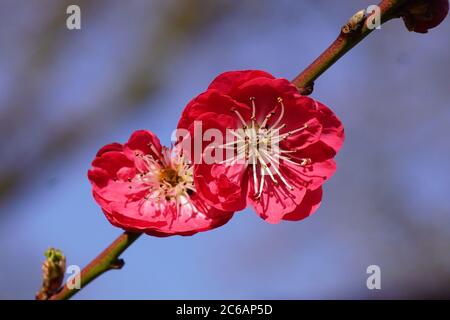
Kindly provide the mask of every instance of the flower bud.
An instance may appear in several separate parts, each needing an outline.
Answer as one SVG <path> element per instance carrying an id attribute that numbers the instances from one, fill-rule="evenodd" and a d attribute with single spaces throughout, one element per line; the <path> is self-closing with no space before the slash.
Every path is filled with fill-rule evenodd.
<path id="1" fill-rule="evenodd" d="M 59 289 L 63 282 L 66 265 L 66 259 L 61 250 L 50 248 L 45 252 L 46 259 L 43 264 L 42 267 L 43 282 L 40 291 L 36 295 L 36 299 L 41 300 L 45 300 L 52 296 Z"/>
<path id="2" fill-rule="evenodd" d="M 409 0 L 405 5 L 403 9 L 402 17 L 406 26 L 409 31 L 413 31 L 419 33 L 427 33 L 429 29 L 431 29 L 439 25 L 444 20 L 448 13 L 449 8 L 449 4 L 448 0 Z"/>

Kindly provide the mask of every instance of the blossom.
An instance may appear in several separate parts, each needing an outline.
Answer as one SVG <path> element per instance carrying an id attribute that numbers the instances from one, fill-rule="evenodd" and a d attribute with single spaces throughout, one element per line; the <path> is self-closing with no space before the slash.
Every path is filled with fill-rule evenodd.
<path id="1" fill-rule="evenodd" d="M 200 201 L 193 182 L 193 169 L 181 151 L 178 147 L 167 148 L 162 146 L 157 138 L 152 132 L 141 130 L 133 133 L 128 142 L 124 145 L 117 143 L 108 144 L 99 150 L 88 173 L 88 177 L 93 187 L 93 196 L 102 209 L 110 223 L 125 230 L 135 232 L 144 232 L 154 236 L 189 235 L 221 226 L 231 218 L 233 213 L 219 210 Z"/>
<path id="2" fill-rule="evenodd" d="M 402 15 L 404 22 L 408 30 L 420 33 L 427 33 L 429 29 L 431 29 L 439 25 L 444 20 L 448 13 L 449 9 L 449 4 L 448 0 L 410 0 L 405 3 Z"/>
<path id="3" fill-rule="evenodd" d="M 281 220 L 300 220 L 310 215 L 319 207 L 322 197 L 322 185 L 335 171 L 336 167 L 333 158 L 341 147 L 344 139 L 344 130 L 340 121 L 328 107 L 308 97 L 300 95 L 295 86 L 285 79 L 277 79 L 265 72 L 256 70 L 226 72 L 218 76 L 210 85 L 206 91 L 195 98 L 188 104 L 182 114 L 178 127 L 189 131 L 197 138 L 193 132 L 193 124 L 200 120 L 204 130 L 215 128 L 222 132 L 231 129 L 233 139 L 213 148 L 218 152 L 222 149 L 231 150 L 234 156 L 212 163 L 203 162 L 195 165 L 194 180 L 199 195 L 210 205 L 222 210 L 238 211 L 251 204 L 259 215 L 268 222 L 277 224 Z M 210 146 L 203 146 L 202 151 L 204 157 Z"/>

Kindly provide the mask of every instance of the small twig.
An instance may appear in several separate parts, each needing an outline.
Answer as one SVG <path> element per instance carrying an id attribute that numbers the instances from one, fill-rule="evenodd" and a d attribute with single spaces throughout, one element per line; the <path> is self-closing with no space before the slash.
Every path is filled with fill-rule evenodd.
<path id="1" fill-rule="evenodd" d="M 134 233 L 124 232 L 99 255 L 93 260 L 82 270 L 80 275 L 81 279 L 81 289 L 73 289 L 66 283 L 61 290 L 49 298 L 49 300 L 65 300 L 71 297 L 100 275 L 109 270 L 122 268 L 124 264 L 123 260 L 118 258 L 122 252 L 128 248 L 141 234 L 139 233 Z"/>
<path id="2" fill-rule="evenodd" d="M 295 78 L 292 82 L 304 96 L 312 93 L 314 81 L 346 53 L 361 41 L 373 31 L 366 23 L 368 17 L 356 22 L 361 25 L 355 25 L 349 26 L 360 12 L 357 12 L 342 29 L 339 35 L 335 41 L 313 62 Z M 408 0 L 383 0 L 378 5 L 380 9 L 381 19 L 381 23 L 384 23 L 389 20 L 398 16 L 395 11 Z"/>

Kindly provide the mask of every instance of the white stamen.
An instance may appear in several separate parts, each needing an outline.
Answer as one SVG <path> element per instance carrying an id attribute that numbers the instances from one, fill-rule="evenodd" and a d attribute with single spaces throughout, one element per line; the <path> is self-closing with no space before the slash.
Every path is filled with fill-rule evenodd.
<path id="1" fill-rule="evenodd" d="M 275 139 L 278 140 L 274 142 L 278 142 L 298 132 L 305 130 L 309 126 L 306 124 L 304 124 L 304 126 L 288 132 L 277 136 L 272 137 L 272 139 Z"/>
<path id="2" fill-rule="evenodd" d="M 231 110 L 237 115 L 237 116 L 241 122 L 245 129 L 246 127 L 247 129 L 247 125 L 241 114 L 240 114 L 238 110 L 234 109 Z"/>
<path id="3" fill-rule="evenodd" d="M 255 98 L 256 97 L 251 97 L 250 99 L 252 106 L 252 115 L 251 117 L 253 123 L 256 119 L 255 120 L 256 113 Z"/>
<path id="4" fill-rule="evenodd" d="M 270 129 L 272 129 L 276 127 L 281 121 L 284 115 L 285 108 L 284 107 L 283 101 L 281 97 L 280 96 L 277 100 L 279 103 L 281 107 L 281 112 L 279 117 L 276 122 L 272 125 Z"/>
<path id="5" fill-rule="evenodd" d="M 162 200 L 177 202 L 181 197 L 189 198 L 188 190 L 195 192 L 195 188 L 193 184 L 193 168 L 182 153 L 182 149 L 164 148 L 159 153 L 154 146 L 149 144 L 150 149 L 160 158 L 156 159 L 151 155 L 137 155 L 143 162 L 145 168 L 145 172 L 141 172 L 136 175 L 136 179 L 138 179 L 148 187 L 148 192 L 143 199 L 153 201 L 160 204 Z M 163 176 L 165 170 L 173 170 L 175 177 L 168 177 Z"/>
<path id="6" fill-rule="evenodd" d="M 269 162 L 275 171 L 286 186 L 291 190 L 295 189 L 287 182 L 287 181 L 281 173 L 277 167 L 279 164 L 279 162 L 271 156 L 269 154 L 265 154 L 267 157 Z"/>
<path id="7" fill-rule="evenodd" d="M 256 148 L 252 151 L 254 151 L 257 157 L 257 158 L 267 172 L 274 183 L 277 184 L 278 182 L 275 178 L 271 170 L 271 168 L 269 168 L 261 155 Z"/>
<path id="8" fill-rule="evenodd" d="M 265 180 L 264 167 L 261 167 L 261 182 L 259 187 L 259 191 L 257 197 L 258 198 L 260 198 L 262 193 Z"/>
<path id="9" fill-rule="evenodd" d="M 251 164 L 252 176 L 254 187 L 255 199 L 259 199 L 262 194 L 266 180 L 265 176 L 269 175 L 270 179 L 274 184 L 278 184 L 278 177 L 287 188 L 293 190 L 294 188 L 288 181 L 287 177 L 283 176 L 279 168 L 280 162 L 282 160 L 297 166 L 305 166 L 311 164 L 311 159 L 307 158 L 297 158 L 289 156 L 298 150 L 284 150 L 280 148 L 278 144 L 288 137 L 309 127 L 306 123 L 303 126 L 281 134 L 280 131 L 286 127 L 287 123 L 281 124 L 285 114 L 285 108 L 282 97 L 277 98 L 278 105 L 265 116 L 261 124 L 258 124 L 256 120 L 256 98 L 250 97 L 251 109 L 250 127 L 239 111 L 235 109 L 232 110 L 236 115 L 242 125 L 241 129 L 229 131 L 237 140 L 222 144 L 219 148 L 234 150 L 236 154 L 220 163 L 229 163 L 233 164 L 238 159 L 244 158 L 247 164 Z M 268 129 L 268 123 L 272 116 L 276 114 L 276 108 L 280 108 L 280 113 L 276 121 Z"/>
<path id="10" fill-rule="evenodd" d="M 255 195 L 258 191 L 258 181 L 256 169 L 256 161 L 253 160 L 252 162 L 254 163 L 252 163 L 253 169 L 252 167 L 254 184 Z"/>

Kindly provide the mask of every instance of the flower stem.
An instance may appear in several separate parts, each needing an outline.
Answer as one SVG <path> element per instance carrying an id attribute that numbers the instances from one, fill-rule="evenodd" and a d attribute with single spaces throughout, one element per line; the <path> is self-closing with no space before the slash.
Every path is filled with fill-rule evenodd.
<path id="1" fill-rule="evenodd" d="M 71 289 L 67 282 L 62 289 L 51 297 L 50 300 L 65 300 L 71 297 L 93 280 L 108 270 L 116 269 L 120 269 L 124 266 L 124 261 L 118 257 L 142 234 L 140 233 L 136 233 L 124 232 L 101 253 L 84 268 L 81 272 L 81 285 L 80 289 Z"/>
<path id="2" fill-rule="evenodd" d="M 367 18 L 360 22 L 361 26 L 356 30 L 348 32 L 341 31 L 339 35 L 335 41 L 314 61 L 295 78 L 292 82 L 299 90 L 301 94 L 306 95 L 312 93 L 314 81 L 346 53 L 361 41 L 373 31 L 366 22 Z M 381 24 L 392 19 L 392 18 L 399 17 L 398 10 L 407 0 L 383 0 L 377 5 L 380 9 L 381 20 Z"/>

